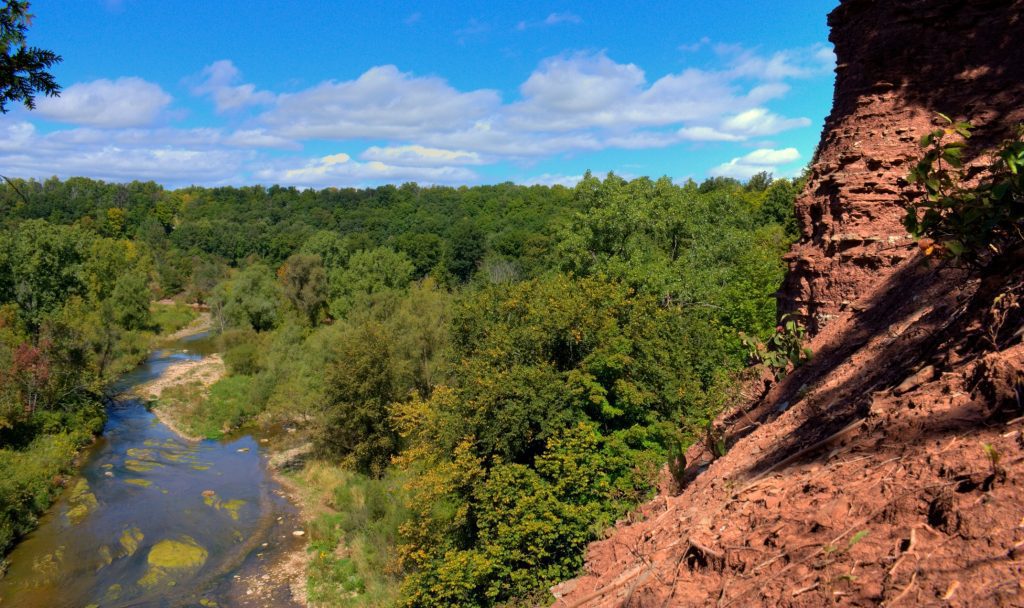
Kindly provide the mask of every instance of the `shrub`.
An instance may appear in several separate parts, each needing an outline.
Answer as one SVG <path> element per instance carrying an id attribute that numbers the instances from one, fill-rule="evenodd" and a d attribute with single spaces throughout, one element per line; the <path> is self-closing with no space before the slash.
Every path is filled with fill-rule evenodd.
<path id="1" fill-rule="evenodd" d="M 806 329 L 790 315 L 783 315 L 775 331 L 766 343 L 740 332 L 741 343 L 748 349 L 748 359 L 753 364 L 764 364 L 771 370 L 777 380 L 781 380 L 792 370 L 809 361 L 813 354 L 810 349 L 802 346 L 805 338 Z"/>
<path id="2" fill-rule="evenodd" d="M 980 265 L 992 254 L 998 254 L 1022 240 L 1021 225 L 1024 220 L 1024 138 L 1024 127 L 1019 128 L 1016 139 L 1005 141 L 995 153 L 995 159 L 984 178 L 976 182 L 970 180 L 971 172 L 963 165 L 963 152 L 971 135 L 972 124 L 965 122 L 955 122 L 947 116 L 939 114 L 948 127 L 934 130 L 921 138 L 920 145 L 926 152 L 906 178 L 913 188 L 905 194 L 907 212 L 904 223 L 908 231 L 918 239 L 923 252 L 927 255 L 934 253 Z"/>

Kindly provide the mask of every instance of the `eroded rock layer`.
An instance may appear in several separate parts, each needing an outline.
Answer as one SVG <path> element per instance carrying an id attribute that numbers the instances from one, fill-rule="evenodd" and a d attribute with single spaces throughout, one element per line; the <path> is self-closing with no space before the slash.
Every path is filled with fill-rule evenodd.
<path id="1" fill-rule="evenodd" d="M 919 137 L 935 127 L 937 111 L 974 123 L 979 128 L 971 143 L 981 150 L 1012 135 L 1014 126 L 1024 118 L 1024 1 L 910 0 L 846 0 L 828 16 L 837 59 L 834 107 L 826 122 L 808 185 L 796 205 L 803 237 L 788 256 L 790 270 L 780 295 L 780 311 L 804 314 L 813 333 L 838 314 L 855 309 L 894 268 L 913 253 L 913 244 L 902 225 L 904 211 L 899 194 L 911 163 L 920 156 Z"/>

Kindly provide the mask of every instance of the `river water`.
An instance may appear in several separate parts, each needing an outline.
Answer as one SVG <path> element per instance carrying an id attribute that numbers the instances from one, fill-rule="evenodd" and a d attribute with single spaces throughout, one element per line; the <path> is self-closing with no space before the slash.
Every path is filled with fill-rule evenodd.
<path id="1" fill-rule="evenodd" d="M 81 471 L 31 534 L 25 537 L 8 556 L 9 570 L 0 581 L 0 606 L 26 608 L 154 606 L 158 607 L 247 605 L 244 581 L 257 576 L 268 558 L 299 541 L 291 536 L 297 513 L 268 474 L 261 443 L 248 434 L 219 441 L 187 442 L 158 421 L 137 398 L 124 395 L 112 401 L 102 437 L 84 455 Z M 119 394 L 160 376 L 169 366 L 180 361 L 199 358 L 204 340 L 194 338 L 176 343 L 173 348 L 154 352 L 144 364 L 124 376 L 113 389 Z M 292 606 L 288 592 L 274 594 L 268 605 Z"/>

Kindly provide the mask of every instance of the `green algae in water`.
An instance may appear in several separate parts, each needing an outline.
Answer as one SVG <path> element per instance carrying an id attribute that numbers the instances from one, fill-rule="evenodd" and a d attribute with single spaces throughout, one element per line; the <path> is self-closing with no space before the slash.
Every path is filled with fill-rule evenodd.
<path id="1" fill-rule="evenodd" d="M 194 464 L 190 466 L 192 467 L 191 468 L 198 471 L 205 471 L 211 469 L 210 465 L 206 465 Z"/>
<path id="2" fill-rule="evenodd" d="M 182 536 L 175 540 L 166 539 L 157 543 L 151 548 L 147 558 L 148 571 L 139 581 L 139 586 L 148 587 L 163 583 L 169 585 L 175 585 L 174 575 L 201 568 L 206 561 L 208 554 L 207 550 L 190 537 Z"/>
<path id="3" fill-rule="evenodd" d="M 113 560 L 113 555 L 109 546 L 103 544 L 98 551 L 100 559 L 98 567 L 95 569 L 98 571 L 107 566 L 111 564 Z"/>
<path id="4" fill-rule="evenodd" d="M 44 581 L 55 578 L 61 571 L 61 566 L 64 554 L 64 547 L 60 546 L 52 553 L 46 554 L 33 560 L 32 570 L 40 576 Z"/>
<path id="5" fill-rule="evenodd" d="M 221 508 L 229 513 L 230 517 L 235 521 L 239 521 L 239 509 L 246 504 L 246 500 L 234 499 L 223 503 L 219 508 Z"/>
<path id="6" fill-rule="evenodd" d="M 126 450 L 126 454 L 133 459 L 151 461 L 155 460 L 155 451 L 151 449 L 141 448 L 130 448 Z"/>
<path id="7" fill-rule="evenodd" d="M 132 527 L 123 531 L 119 539 L 120 544 L 125 552 L 126 556 L 131 556 L 136 552 L 141 542 L 145 537 L 138 527 Z"/>
<path id="8" fill-rule="evenodd" d="M 146 479 L 136 478 L 124 479 L 125 483 L 134 485 L 142 487 L 148 487 L 152 485 L 152 481 Z"/>
<path id="9" fill-rule="evenodd" d="M 143 473 L 151 471 L 155 468 L 165 466 L 162 464 L 157 462 L 129 459 L 125 461 L 125 468 L 132 472 Z"/>
<path id="10" fill-rule="evenodd" d="M 104 601 L 108 602 L 112 602 L 116 601 L 121 598 L 122 589 L 122 585 L 116 583 L 111 585 L 107 589 L 104 597 Z"/>
<path id="11" fill-rule="evenodd" d="M 84 478 L 80 478 L 72 489 L 68 500 L 71 505 L 67 512 L 67 517 L 71 524 L 78 524 L 94 509 L 98 506 L 97 500 L 88 483 Z"/>
<path id="12" fill-rule="evenodd" d="M 239 521 L 239 511 L 247 503 L 245 500 L 235 499 L 224 501 L 213 491 L 209 490 L 203 492 L 203 499 L 205 504 L 218 510 L 222 510 L 228 513 L 232 520 Z"/>
<path id="13" fill-rule="evenodd" d="M 191 457 L 191 455 L 186 453 L 177 453 L 165 451 L 161 451 L 161 456 L 166 460 L 172 462 L 180 462 L 183 460 Z"/>

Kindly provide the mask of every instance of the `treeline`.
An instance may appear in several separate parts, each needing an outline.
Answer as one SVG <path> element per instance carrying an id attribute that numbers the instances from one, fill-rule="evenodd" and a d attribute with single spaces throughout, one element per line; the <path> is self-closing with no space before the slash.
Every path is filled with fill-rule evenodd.
<path id="1" fill-rule="evenodd" d="M 300 190 L 272 187 L 164 190 L 152 184 L 108 184 L 82 179 L 23 182 L 0 191 L 3 221 L 12 231 L 41 226 L 91 235 L 92 240 L 132 243 L 151 265 L 140 271 L 151 294 L 206 302 L 213 313 L 231 375 L 212 387 L 210 405 L 194 417 L 197 428 L 286 422 L 307 434 L 323 461 L 341 466 L 328 493 L 336 514 L 323 516 L 312 529 L 311 599 L 333 605 L 484 606 L 543 600 L 548 586 L 577 572 L 587 543 L 651 492 L 668 447 L 691 440 L 719 409 L 745 360 L 737 332 L 767 336 L 775 326 L 774 292 L 783 278 L 782 254 L 796 234 L 792 203 L 800 184 L 759 175 L 746 184 L 720 178 L 702 183 L 587 176 L 574 188 L 511 185 L 459 188 L 404 186 L 357 190 Z M 130 332 L 119 313 L 110 312 L 112 323 Z"/>

